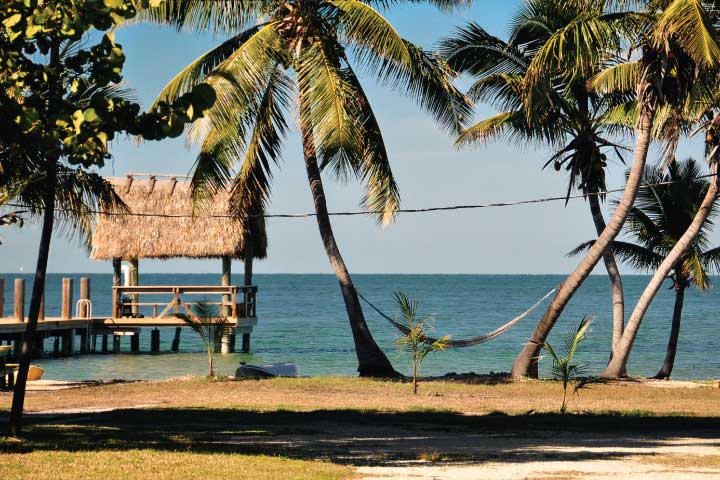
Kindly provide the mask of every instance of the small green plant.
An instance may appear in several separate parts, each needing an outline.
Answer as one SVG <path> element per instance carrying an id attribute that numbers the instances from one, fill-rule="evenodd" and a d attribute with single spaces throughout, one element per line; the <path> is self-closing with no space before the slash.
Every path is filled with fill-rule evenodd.
<path id="1" fill-rule="evenodd" d="M 575 331 L 569 331 L 562 338 L 562 349 L 558 352 L 548 343 L 543 344 L 543 349 L 547 351 L 551 357 L 553 362 L 551 370 L 551 374 L 554 379 L 562 382 L 563 390 L 563 398 L 560 413 L 565 414 L 569 402 L 568 395 L 568 390 L 571 385 L 573 388 L 573 393 L 578 394 L 579 390 L 598 380 L 585 376 L 586 366 L 582 364 L 575 363 L 574 358 L 579 346 L 587 337 L 592 320 L 591 318 L 585 316 L 581 321 Z"/>
<path id="2" fill-rule="evenodd" d="M 199 302 L 192 305 L 188 314 L 178 313 L 174 315 L 186 322 L 200 337 L 207 352 L 208 360 L 208 377 L 214 377 L 214 353 L 216 343 L 220 342 L 224 333 L 226 332 L 230 324 L 227 319 L 227 317 L 220 314 L 219 310 L 212 305 L 204 302 Z"/>
<path id="3" fill-rule="evenodd" d="M 430 342 L 427 335 L 431 327 L 432 317 L 428 316 L 418 316 L 418 301 L 412 300 L 402 292 L 395 292 L 395 299 L 400 308 L 402 316 L 398 322 L 402 325 L 405 334 L 395 342 L 396 346 L 400 347 L 401 351 L 405 352 L 409 355 L 412 366 L 413 388 L 413 393 L 417 395 L 418 385 L 418 376 L 423 362 L 429 353 L 444 350 L 447 346 L 449 337 L 447 336 L 441 338 Z"/>

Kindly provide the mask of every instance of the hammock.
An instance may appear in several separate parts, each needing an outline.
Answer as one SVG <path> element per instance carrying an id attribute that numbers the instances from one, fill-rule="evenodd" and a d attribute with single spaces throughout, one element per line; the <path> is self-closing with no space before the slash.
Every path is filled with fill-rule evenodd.
<path id="1" fill-rule="evenodd" d="M 456 340 L 448 339 L 446 342 L 446 348 L 463 348 L 482 344 L 499 336 L 511 328 L 528 315 L 541 304 L 558 289 L 554 288 L 545 295 L 527 310 L 521 314 L 495 330 L 481 336 L 466 339 Z M 409 334 L 409 329 L 385 314 L 374 305 L 361 294 L 357 292 L 360 298 L 364 301 L 374 310 L 404 334 Z M 436 342 L 438 338 L 426 337 L 422 340 L 429 345 Z"/>

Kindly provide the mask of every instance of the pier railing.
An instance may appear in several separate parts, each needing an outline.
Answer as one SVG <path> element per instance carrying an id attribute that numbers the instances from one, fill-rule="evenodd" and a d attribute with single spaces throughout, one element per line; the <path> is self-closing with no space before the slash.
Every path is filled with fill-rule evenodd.
<path id="1" fill-rule="evenodd" d="M 163 318 L 169 314 L 184 313 L 189 313 L 189 307 L 200 302 L 190 302 L 182 300 L 181 295 L 219 295 L 222 300 L 215 302 L 201 302 L 210 305 L 217 305 L 229 309 L 231 318 L 254 318 L 256 314 L 256 300 L 257 286 L 214 286 L 113 286 L 113 318 L 120 318 L 131 315 L 132 306 L 143 307 L 153 307 L 153 318 Z M 136 296 L 161 295 L 172 295 L 171 301 L 127 301 L 130 295 Z M 241 293 L 242 302 L 238 302 Z"/>

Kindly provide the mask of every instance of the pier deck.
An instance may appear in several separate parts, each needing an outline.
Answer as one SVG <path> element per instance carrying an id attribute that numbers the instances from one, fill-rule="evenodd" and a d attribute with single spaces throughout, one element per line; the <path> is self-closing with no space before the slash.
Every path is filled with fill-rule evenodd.
<path id="1" fill-rule="evenodd" d="M 143 317 L 135 318 L 131 317 L 113 318 L 104 316 L 85 319 L 78 318 L 66 319 L 50 317 L 43 320 L 38 320 L 37 331 L 49 331 L 69 329 L 85 329 L 89 326 L 96 329 L 129 328 L 179 327 L 188 327 L 187 322 L 173 316 L 157 317 Z M 26 331 L 27 322 L 20 322 L 12 317 L 0 318 L 0 334 L 11 334 L 22 333 Z M 257 318 L 228 317 L 229 327 L 251 327 L 257 325 Z"/>

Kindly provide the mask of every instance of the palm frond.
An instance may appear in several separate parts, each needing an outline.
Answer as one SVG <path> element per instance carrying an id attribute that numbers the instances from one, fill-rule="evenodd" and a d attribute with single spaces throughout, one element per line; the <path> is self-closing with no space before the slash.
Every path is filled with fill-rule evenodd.
<path id="1" fill-rule="evenodd" d="M 675 40 L 692 60 L 701 65 L 712 66 L 720 64 L 720 48 L 718 41 L 717 34 L 710 15 L 702 1 L 698 0 L 673 0 L 663 11 L 658 21 L 656 30 L 655 39 L 659 47 L 664 48 L 668 38 Z"/>

